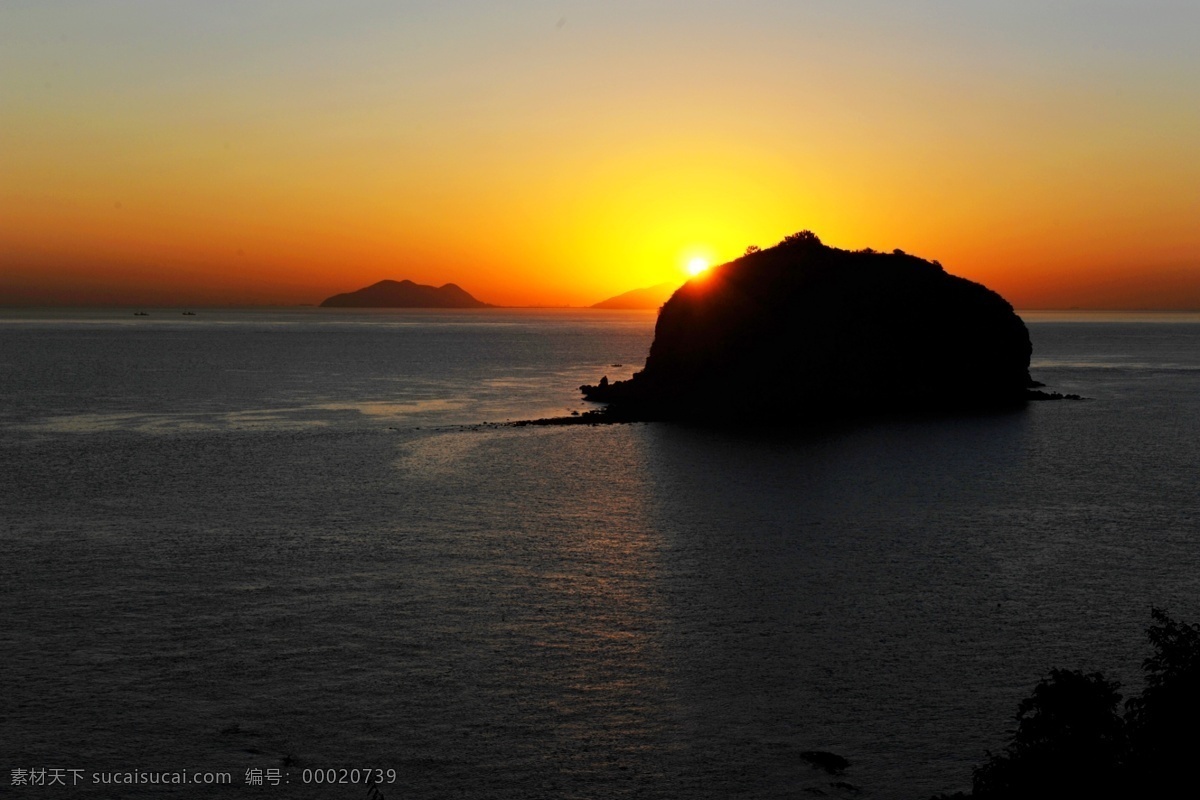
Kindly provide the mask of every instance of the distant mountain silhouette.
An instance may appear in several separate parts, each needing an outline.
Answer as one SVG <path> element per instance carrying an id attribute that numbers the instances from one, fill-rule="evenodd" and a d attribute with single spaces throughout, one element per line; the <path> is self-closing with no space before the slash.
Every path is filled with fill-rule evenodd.
<path id="1" fill-rule="evenodd" d="M 335 295 L 323 301 L 320 307 L 365 308 L 484 308 L 492 306 L 477 299 L 453 283 L 448 283 L 440 287 L 417 284 L 408 280 L 397 281 L 384 280 L 357 291 Z"/>
<path id="2" fill-rule="evenodd" d="M 581 387 L 586 398 L 606 404 L 609 419 L 690 419 L 721 422 L 749 419 L 822 419 L 828 416 L 906 410 L 944 410 L 1013 405 L 1029 400 L 1031 343 L 1024 323 L 1001 296 L 981 285 L 946 273 L 940 265 L 898 251 L 888 254 L 830 248 L 806 230 L 769 249 L 750 248 L 745 255 L 688 281 L 662 306 L 646 366 L 629 380 Z"/>
<path id="3" fill-rule="evenodd" d="M 607 299 L 594 304 L 589 308 L 600 309 L 658 309 L 665 303 L 680 285 L 676 283 L 664 283 L 655 286 L 633 290 Z"/>

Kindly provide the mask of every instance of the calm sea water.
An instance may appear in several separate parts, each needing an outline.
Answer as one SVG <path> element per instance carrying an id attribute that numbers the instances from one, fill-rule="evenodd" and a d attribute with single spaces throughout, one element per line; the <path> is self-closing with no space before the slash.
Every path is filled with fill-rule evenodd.
<path id="1" fill-rule="evenodd" d="M 920 798 L 969 786 L 971 766 L 1002 745 L 1017 703 L 1052 666 L 1101 670 L 1137 691 L 1150 605 L 1200 621 L 1197 467 L 1200 462 L 1200 322 L 1196 317 L 1030 316 L 1036 378 L 1088 401 L 1038 404 L 1012 414 L 808 429 L 712 431 L 666 424 L 518 429 L 477 424 L 581 410 L 577 385 L 638 369 L 651 342 L 653 314 L 632 312 L 334 312 L 312 309 L 262 312 L 0 312 L 0 791 L 28 797 L 366 797 L 364 786 L 304 784 L 305 770 L 360 767 L 396 771 L 385 798 L 784 798 L 812 789 L 850 796 L 798 758 L 802 750 L 834 750 L 853 764 L 843 779 L 873 798 Z M 229 788 L 92 785 L 95 773 L 146 771 L 229 772 Z M 82 769 L 79 785 L 38 789 L 12 786 L 12 769 Z M 279 769 L 287 786 L 246 786 L 247 771 Z"/>

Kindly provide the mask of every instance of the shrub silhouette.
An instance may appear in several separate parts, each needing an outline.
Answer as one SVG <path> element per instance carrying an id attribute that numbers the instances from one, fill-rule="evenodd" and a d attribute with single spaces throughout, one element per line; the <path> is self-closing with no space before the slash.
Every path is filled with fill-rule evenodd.
<path id="1" fill-rule="evenodd" d="M 788 235 L 779 243 L 783 246 L 791 246 L 822 245 L 821 241 L 815 233 L 808 229 Z"/>
<path id="2" fill-rule="evenodd" d="M 1019 726 L 1004 755 L 994 756 L 974 772 L 974 795 L 979 798 L 1096 796 L 1113 786 L 1125 746 L 1124 723 L 1117 710 L 1121 699 L 1118 683 L 1107 681 L 1099 672 L 1086 675 L 1079 671 L 1055 670 L 1037 685 L 1032 696 L 1021 701 L 1016 717 Z"/>
<path id="3" fill-rule="evenodd" d="M 1164 791 L 1195 775 L 1189 765 L 1194 764 L 1200 749 L 1200 626 L 1174 621 L 1162 609 L 1152 609 L 1153 624 L 1146 632 L 1156 653 L 1143 662 L 1145 688 L 1140 696 L 1130 699 L 1127 704 L 1126 723 L 1131 744 L 1130 771 L 1149 787 Z"/>
<path id="4" fill-rule="evenodd" d="M 1175 621 L 1162 609 L 1154 608 L 1147 636 L 1154 652 L 1143 664 L 1145 687 L 1141 694 L 1126 701 L 1124 715 L 1120 714 L 1119 684 L 1098 673 L 1084 674 L 1079 671 L 1053 670 L 1018 707 L 1016 732 L 1002 754 L 993 756 L 974 770 L 972 798 L 1160 797 L 1185 796 L 1194 790 L 1194 760 L 1200 749 L 1200 626 Z"/>

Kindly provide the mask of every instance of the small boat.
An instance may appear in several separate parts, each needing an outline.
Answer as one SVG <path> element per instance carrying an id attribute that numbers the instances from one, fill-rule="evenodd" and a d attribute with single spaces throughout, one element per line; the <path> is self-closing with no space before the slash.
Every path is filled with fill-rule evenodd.
<path id="1" fill-rule="evenodd" d="M 193 312 L 189 311 L 186 311 L 182 312 L 182 315 L 187 316 L 193 316 L 197 315 Z"/>
<path id="2" fill-rule="evenodd" d="M 150 315 L 146 312 L 142 311 L 134 312 L 135 317 L 136 316 L 148 316 Z"/>

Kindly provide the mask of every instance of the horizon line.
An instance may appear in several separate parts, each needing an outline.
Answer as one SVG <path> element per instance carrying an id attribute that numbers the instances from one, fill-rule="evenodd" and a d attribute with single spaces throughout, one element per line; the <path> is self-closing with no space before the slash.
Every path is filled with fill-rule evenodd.
<path id="1" fill-rule="evenodd" d="M 134 309 L 145 310 L 165 309 L 176 310 L 202 309 L 219 310 L 283 309 L 319 309 L 328 312 L 391 311 L 450 311 L 483 312 L 495 310 L 576 310 L 599 311 L 656 311 L 658 308 L 639 308 L 611 309 L 597 308 L 593 305 L 566 305 L 550 304 L 510 305 L 490 304 L 486 307 L 476 308 L 436 307 L 394 307 L 390 306 L 368 307 L 324 307 L 317 303 L 246 303 L 215 304 L 209 303 L 152 305 L 125 303 L 111 304 L 73 303 L 51 304 L 0 304 L 0 311 L 18 310 L 103 309 L 122 310 Z M 1200 307 L 1190 308 L 1166 308 L 1089 306 L 1055 307 L 1014 307 L 1015 313 L 1136 313 L 1159 314 L 1200 314 Z"/>

